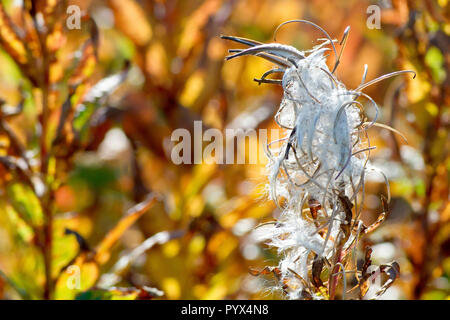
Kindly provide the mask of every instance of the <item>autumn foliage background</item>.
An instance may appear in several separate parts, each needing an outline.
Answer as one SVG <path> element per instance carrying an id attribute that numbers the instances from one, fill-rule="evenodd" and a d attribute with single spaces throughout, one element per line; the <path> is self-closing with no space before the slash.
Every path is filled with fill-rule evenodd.
<path id="1" fill-rule="evenodd" d="M 194 0 L 24 1 L 25 9 L 21 8 L 20 1 L 2 0 L 0 7 L 0 213 L 0 299 L 110 299 L 114 298 L 143 299 L 274 299 L 282 296 L 264 289 L 274 278 L 251 276 L 248 268 L 260 270 L 269 265 L 276 265 L 276 253 L 254 242 L 249 233 L 255 226 L 278 215 L 277 209 L 266 197 L 265 155 L 261 152 L 258 165 L 174 165 L 170 158 L 170 134 L 177 128 L 193 129 L 193 120 L 202 120 L 206 128 L 276 128 L 273 118 L 282 95 L 281 88 L 252 81 L 270 67 L 270 63 L 251 57 L 223 63 L 230 44 L 218 37 L 225 33 L 267 42 L 273 41 L 273 32 L 278 24 L 291 19 L 311 19 L 339 40 L 347 24 L 352 29 L 337 75 L 350 89 L 359 86 L 365 62 L 369 65 L 368 80 L 392 71 L 407 69 L 416 70 L 417 78 L 403 77 L 382 82 L 366 90 L 381 107 L 381 122 L 396 128 L 406 136 L 408 143 L 383 128 L 371 128 L 372 144 L 377 146 L 370 157 L 374 164 L 383 169 L 389 178 L 392 195 L 389 214 L 384 224 L 361 245 L 373 247 L 373 262 L 380 264 L 396 260 L 400 263 L 401 277 L 386 293 L 386 299 L 449 299 L 450 290 L 449 120 L 450 6 L 447 0 L 338 1 Z M 303 49 L 311 48 L 321 35 L 311 28 L 291 24 L 280 31 L 276 40 Z M 363 220 L 371 224 L 382 210 L 380 196 L 386 193 L 385 183 L 375 176 L 367 182 Z M 84 11 L 80 30 L 67 30 L 67 6 L 76 4 Z M 367 7 L 374 3 L 381 7 L 381 29 L 367 29 Z M 66 286 L 75 265 L 81 269 L 80 289 Z M 129 255 L 147 239 L 145 251 Z M 116 264 L 123 256 L 130 258 L 125 265 Z"/>

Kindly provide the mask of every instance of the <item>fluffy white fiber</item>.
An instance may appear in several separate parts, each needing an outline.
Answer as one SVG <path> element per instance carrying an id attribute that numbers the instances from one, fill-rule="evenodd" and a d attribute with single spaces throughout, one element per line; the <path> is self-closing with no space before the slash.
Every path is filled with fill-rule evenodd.
<path id="1" fill-rule="evenodd" d="M 312 281 L 312 267 L 315 260 L 320 259 L 324 261 L 323 269 L 333 270 L 340 261 L 340 254 L 356 242 L 362 225 L 359 221 L 358 194 L 363 190 L 366 167 L 371 148 L 366 129 L 376 121 L 365 122 L 362 103 L 356 100 L 363 97 L 377 109 L 375 102 L 361 91 L 364 87 L 365 73 L 360 87 L 354 90 L 348 90 L 327 66 L 325 54 L 330 52 L 326 45 L 332 45 L 336 60 L 335 69 L 339 63 L 333 40 L 325 33 L 326 37 L 321 44 L 308 51 L 300 51 L 293 47 L 276 43 L 265 44 L 242 38 L 224 36 L 222 37 L 251 47 L 247 49 L 230 50 L 232 54 L 228 59 L 250 54 L 259 56 L 275 63 L 278 67 L 265 73 L 261 78 L 254 81 L 282 85 L 284 93 L 283 98 L 275 119 L 278 125 L 285 130 L 286 136 L 280 141 L 269 144 L 267 152 L 269 158 L 268 171 L 270 197 L 280 208 L 282 212 L 278 220 L 272 224 L 267 224 L 255 230 L 254 237 L 277 249 L 280 257 L 278 268 L 280 275 L 279 284 L 290 299 L 307 298 L 323 298 L 312 288 L 318 285 Z M 266 78 L 273 73 L 282 73 L 282 81 Z M 296 20 L 314 26 L 323 31 L 320 27 L 304 20 Z M 345 44 L 348 28 L 341 43 Z"/>

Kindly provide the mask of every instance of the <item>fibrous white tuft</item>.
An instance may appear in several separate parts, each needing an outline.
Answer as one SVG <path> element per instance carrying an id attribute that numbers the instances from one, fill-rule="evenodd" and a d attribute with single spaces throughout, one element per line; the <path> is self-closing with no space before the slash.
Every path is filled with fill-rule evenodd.
<path id="1" fill-rule="evenodd" d="M 341 296 L 345 297 L 346 274 L 348 266 L 356 268 L 350 254 L 363 234 L 379 225 L 366 227 L 359 218 L 363 199 L 358 199 L 358 195 L 364 195 L 364 176 L 369 169 L 368 160 L 372 148 L 367 131 L 370 126 L 377 125 L 376 118 L 370 122 L 366 121 L 361 97 L 372 104 L 378 116 L 378 108 L 375 101 L 361 91 L 368 86 L 388 77 L 411 71 L 396 72 L 365 83 L 367 65 L 359 88 L 350 91 L 337 78 L 334 73 L 349 33 L 349 27 L 345 30 L 341 45 L 341 51 L 338 56 L 333 40 L 322 28 L 306 20 L 296 20 L 288 22 L 307 23 L 319 29 L 327 37 L 319 45 L 308 51 L 300 51 L 291 46 L 274 43 L 265 44 L 249 39 L 227 36 L 221 37 L 245 45 L 250 48 L 231 50 L 227 60 L 246 55 L 255 55 L 275 63 L 277 67 L 265 73 L 257 82 L 281 85 L 285 94 L 275 118 L 276 123 L 287 132 L 283 139 L 268 144 L 267 152 L 269 160 L 268 168 L 270 197 L 282 211 L 278 220 L 255 229 L 255 236 L 278 250 L 280 261 L 277 267 L 264 269 L 275 274 L 283 291 L 290 299 L 334 298 L 338 278 L 343 278 L 343 292 Z M 331 45 L 336 57 L 334 68 L 330 70 L 326 63 L 327 45 Z M 282 80 L 268 79 L 268 75 L 282 73 Z M 328 278 L 324 284 L 323 277 Z"/>

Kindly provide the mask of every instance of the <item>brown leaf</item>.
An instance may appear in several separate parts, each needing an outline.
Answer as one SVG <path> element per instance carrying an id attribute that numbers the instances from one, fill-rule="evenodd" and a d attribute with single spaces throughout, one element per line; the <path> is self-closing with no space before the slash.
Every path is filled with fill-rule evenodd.
<path id="1" fill-rule="evenodd" d="M 261 275 L 261 271 L 251 268 L 249 268 L 249 271 L 250 275 L 254 276 L 258 276 Z"/>
<path id="2" fill-rule="evenodd" d="M 400 275 L 400 267 L 398 263 L 395 261 L 388 265 L 381 265 L 379 269 L 380 271 L 381 272 L 386 274 L 389 278 L 377 292 L 374 297 L 373 299 L 376 299 L 386 292 L 386 291 L 395 281 Z"/>
<path id="3" fill-rule="evenodd" d="M 90 18 L 89 23 L 90 21 L 90 39 L 93 45 L 94 49 L 95 56 L 98 60 L 98 49 L 100 41 L 100 35 L 98 27 L 94 19 Z"/>
<path id="4" fill-rule="evenodd" d="M 320 277 L 324 264 L 324 259 L 319 257 L 320 256 L 316 256 L 313 262 L 312 269 L 312 281 L 316 288 L 319 288 L 323 286 L 323 283 Z"/>
<path id="5" fill-rule="evenodd" d="M 365 228 L 364 231 L 365 234 L 372 232 L 377 229 L 386 218 L 387 213 L 389 209 L 388 210 L 388 205 L 385 197 L 382 194 L 381 199 L 382 204 L 383 208 L 383 211 L 379 216 L 377 220 L 371 225 Z"/>
<path id="6" fill-rule="evenodd" d="M 271 273 L 275 274 L 278 277 L 282 276 L 281 275 L 281 271 L 276 267 L 266 267 L 260 271 L 256 270 L 257 269 L 249 268 L 249 270 L 250 274 L 254 276 L 265 275 L 267 275 Z"/>
<path id="7" fill-rule="evenodd" d="M 353 205 L 347 196 L 343 196 L 339 195 L 339 199 L 342 207 L 345 213 L 345 223 L 341 224 L 341 228 L 345 234 L 345 238 L 343 238 L 343 241 L 347 241 L 345 240 L 350 236 L 351 230 L 352 215 L 352 211 Z"/>
<path id="8" fill-rule="evenodd" d="M 370 266 L 372 261 L 371 260 L 371 256 L 372 250 L 369 246 L 368 248 L 367 246 L 365 254 L 365 259 L 364 264 L 362 270 L 362 274 L 363 278 L 367 273 L 367 270 L 369 266 Z"/>
<path id="9" fill-rule="evenodd" d="M 302 299 L 307 300 L 313 300 L 313 298 L 311 294 L 307 291 L 306 290 L 302 290 L 301 297 Z"/>
<path id="10" fill-rule="evenodd" d="M 321 208 L 321 204 L 317 200 L 313 198 L 309 198 L 308 201 L 308 205 L 310 209 L 311 216 L 312 216 L 314 220 L 316 220 L 318 216 L 318 212 Z"/>
<path id="11" fill-rule="evenodd" d="M 370 278 L 371 274 L 367 272 L 368 269 L 371 264 L 371 256 L 372 250 L 369 246 L 368 248 L 367 246 L 365 254 L 365 259 L 363 267 L 361 272 L 362 276 L 360 280 L 359 281 L 360 295 L 360 299 L 363 299 L 367 292 L 370 286 Z"/>

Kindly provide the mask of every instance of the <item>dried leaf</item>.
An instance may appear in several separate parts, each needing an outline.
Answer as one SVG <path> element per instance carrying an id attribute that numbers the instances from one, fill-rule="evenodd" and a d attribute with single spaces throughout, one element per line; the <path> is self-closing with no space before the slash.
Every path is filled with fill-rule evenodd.
<path id="1" fill-rule="evenodd" d="M 345 238 L 343 240 L 345 242 L 350 235 L 351 233 L 352 212 L 353 205 L 347 196 L 341 196 L 340 194 L 339 198 L 340 202 L 345 213 L 345 223 L 341 223 L 341 228 L 345 234 Z"/>
<path id="2" fill-rule="evenodd" d="M 319 210 L 321 209 L 321 205 L 319 201 L 315 199 L 311 198 L 309 199 L 308 200 L 308 204 L 310 211 L 311 215 L 315 221 L 317 219 Z"/>
<path id="3" fill-rule="evenodd" d="M 360 295 L 360 299 L 363 299 L 367 292 L 370 286 L 370 276 L 372 275 L 367 272 L 368 269 L 371 264 L 371 256 L 372 250 L 369 246 L 368 248 L 367 246 L 365 254 L 365 259 L 363 267 L 361 272 L 362 276 L 359 280 Z"/>
<path id="4" fill-rule="evenodd" d="M 370 266 L 372 261 L 371 260 L 371 254 L 373 250 L 369 247 L 367 247 L 366 250 L 365 255 L 365 259 L 364 264 L 362 270 L 362 276 L 364 277 L 367 273 L 367 271 L 369 267 Z"/>
<path id="5" fill-rule="evenodd" d="M 389 209 L 388 206 L 386 199 L 382 194 L 381 199 L 383 208 L 383 212 L 379 215 L 378 219 L 371 225 L 365 228 L 364 229 L 364 233 L 367 234 L 372 232 L 378 228 L 386 218 L 387 213 Z"/>
<path id="6" fill-rule="evenodd" d="M 312 269 L 312 277 L 313 277 L 312 281 L 316 288 L 319 288 L 323 286 L 323 283 L 320 276 L 324 265 L 324 259 L 318 256 L 316 256 L 313 262 Z"/>
<path id="7" fill-rule="evenodd" d="M 277 280 L 281 280 L 281 271 L 279 268 L 275 267 L 265 267 L 263 270 L 259 271 L 255 269 L 251 268 L 249 268 L 249 273 L 254 276 L 265 275 L 272 274 L 270 273 L 274 274 L 277 279 Z"/>
<path id="8" fill-rule="evenodd" d="M 400 275 L 400 265 L 396 262 L 395 261 L 388 265 L 381 265 L 379 269 L 380 271 L 381 272 L 386 274 L 389 278 L 377 292 L 374 297 L 374 298 L 371 299 L 378 299 L 381 295 L 385 293 L 386 291 L 394 282 Z"/>

